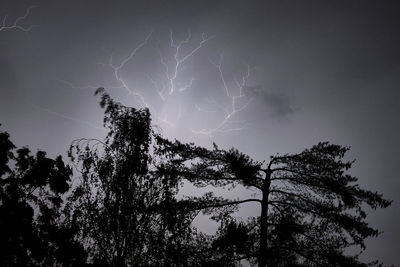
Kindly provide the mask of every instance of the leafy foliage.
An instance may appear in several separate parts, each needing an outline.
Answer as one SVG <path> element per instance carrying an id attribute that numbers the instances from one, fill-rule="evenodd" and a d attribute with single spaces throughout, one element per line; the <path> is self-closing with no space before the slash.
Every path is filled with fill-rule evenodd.
<path id="1" fill-rule="evenodd" d="M 60 211 L 63 203 L 62 195 L 69 190 L 69 181 L 73 171 L 64 163 L 59 155 L 55 160 L 46 157 L 46 152 L 39 151 L 33 156 L 27 147 L 17 149 L 9 139 L 8 133 L 0 131 L 0 237 L 1 254 L 0 261 L 0 266 L 30 266 L 59 264 L 64 265 L 78 265 L 84 263 L 80 260 L 86 256 L 82 246 L 74 240 L 74 231 L 62 224 L 61 219 L 62 215 Z"/>
<path id="2" fill-rule="evenodd" d="M 114 101 L 100 89 L 95 94 L 102 94 L 100 105 L 105 109 L 104 125 L 110 130 L 104 141 L 89 139 L 80 139 L 73 142 L 69 154 L 79 167 L 81 174 L 81 182 L 75 189 L 69 200 L 69 215 L 70 224 L 80 225 L 80 238 L 84 240 L 92 258 L 95 262 L 110 266 L 165 266 L 169 265 L 180 266 L 190 265 L 190 255 L 194 252 L 192 248 L 192 231 L 190 224 L 198 212 L 190 210 L 188 206 L 189 202 L 177 200 L 176 196 L 180 182 L 179 177 L 173 172 L 167 172 L 165 163 L 167 159 L 156 153 L 151 154 L 154 133 L 152 129 L 149 111 L 145 109 L 141 110 L 125 107 Z M 157 144 L 153 143 L 155 152 Z"/>
<path id="3" fill-rule="evenodd" d="M 0 132 L 0 243 L 2 250 L 0 265 L 5 266 L 179 266 L 239 266 L 243 260 L 257 266 L 382 266 L 379 262 L 361 263 L 358 254 L 349 256 L 349 248 L 365 249 L 365 239 L 378 236 L 379 231 L 367 224 L 367 209 L 387 208 L 391 203 L 378 193 L 363 189 L 357 184 L 358 180 L 348 172 L 355 162 L 346 160 L 347 147 L 322 142 L 299 153 L 272 156 L 268 162 L 258 162 L 235 149 L 224 150 L 215 145 L 213 150 L 166 139 L 156 132 L 151 124 L 149 110 L 126 107 L 110 98 L 101 88 L 95 92 L 101 96 L 100 106 L 105 109 L 104 126 L 109 130 L 104 140 L 82 138 L 74 141 L 69 150 L 69 156 L 79 174 L 74 183 L 69 182 L 73 171 L 60 157 L 50 160 L 42 150 L 32 155 L 28 148 L 16 149 L 6 132 Z M 239 186 L 260 192 L 258 197 L 244 199 L 216 196 L 212 190 L 200 197 L 190 196 L 180 197 L 178 192 L 186 181 L 200 188 L 209 186 L 233 188 Z M 219 223 L 219 229 L 215 235 L 202 234 L 191 224 L 200 211 Z M 244 220 L 232 216 L 243 203 L 255 203 L 260 206 L 260 215 Z"/>

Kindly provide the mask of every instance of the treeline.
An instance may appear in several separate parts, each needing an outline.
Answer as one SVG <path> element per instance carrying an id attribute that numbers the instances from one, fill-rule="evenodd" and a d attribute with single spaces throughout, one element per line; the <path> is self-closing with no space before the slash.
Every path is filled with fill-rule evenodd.
<path id="1" fill-rule="evenodd" d="M 104 125 L 109 131 L 104 140 L 82 138 L 73 142 L 68 152 L 72 166 L 65 164 L 60 156 L 55 159 L 48 158 L 42 150 L 34 154 L 27 148 L 16 148 L 6 132 L 0 132 L 0 266 L 240 266 L 244 261 L 257 266 L 381 266 L 379 262 L 363 263 L 356 255 L 349 255 L 349 248 L 354 247 L 365 250 L 365 238 L 377 236 L 379 231 L 368 225 L 365 208 L 387 208 L 391 202 L 383 198 L 381 194 L 362 189 L 348 172 L 354 162 L 343 160 L 349 148 L 324 142 L 298 153 L 272 156 L 267 162 L 258 162 L 235 149 L 223 150 L 216 146 L 212 149 L 165 139 L 153 129 L 149 111 L 124 106 L 110 98 L 102 88 L 95 92 L 101 96 L 100 106 L 105 110 Z M 200 197 L 176 197 L 184 181 L 196 186 L 233 187 L 238 185 L 259 191 L 260 198 L 230 199 L 215 196 L 212 191 Z M 197 230 L 191 223 L 201 211 L 220 223 L 216 235 L 207 235 Z M 260 216 L 240 220 L 232 215 L 242 203 L 253 202 L 260 207 Z"/>

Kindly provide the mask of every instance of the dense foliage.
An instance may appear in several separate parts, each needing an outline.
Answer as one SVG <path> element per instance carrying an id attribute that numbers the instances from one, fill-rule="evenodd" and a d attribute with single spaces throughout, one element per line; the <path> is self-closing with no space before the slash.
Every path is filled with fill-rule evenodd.
<path id="1" fill-rule="evenodd" d="M 69 152 L 70 156 L 79 167 L 81 175 L 81 182 L 73 191 L 68 204 L 68 220 L 71 225 L 80 225 L 79 239 L 83 241 L 95 263 L 110 266 L 187 266 L 194 265 L 192 237 L 192 229 L 190 225 L 197 212 L 186 209 L 184 202 L 177 200 L 176 196 L 179 186 L 179 177 L 173 173 L 164 171 L 166 159 L 157 153 L 151 153 L 152 147 L 155 134 L 152 129 L 149 111 L 125 107 L 115 102 L 106 94 L 102 94 L 101 106 L 105 108 L 104 126 L 110 131 L 104 141 L 89 139 L 80 139 L 74 141 Z M 101 89 L 96 93 L 102 93 Z"/>
<path id="2" fill-rule="evenodd" d="M 72 173 L 71 168 L 65 165 L 60 156 L 55 159 L 47 158 L 45 152 L 39 151 L 33 156 L 27 147 L 17 149 L 9 139 L 9 135 L 5 132 L 0 132 L 0 244 L 1 248 L 0 261 L 0 266 L 36 266 L 40 265 L 49 266 L 55 264 L 68 266 L 83 264 L 86 254 L 82 245 L 74 240 L 74 227 L 63 222 L 62 213 L 63 194 L 69 190 L 69 183 Z"/>
<path id="3" fill-rule="evenodd" d="M 83 138 L 73 141 L 68 153 L 78 174 L 71 183 L 72 170 L 60 157 L 50 160 L 42 150 L 32 156 L 28 148 L 16 149 L 6 132 L 0 132 L 0 242 L 2 249 L 0 266 L 203 266 L 237 266 L 245 261 L 257 266 L 379 266 L 378 262 L 362 263 L 357 255 L 349 255 L 349 248 L 365 249 L 364 239 L 377 236 L 379 232 L 367 224 L 367 206 L 373 209 L 389 207 L 390 202 L 377 193 L 362 189 L 357 183 L 357 178 L 347 173 L 354 162 L 344 160 L 349 148 L 323 142 L 299 153 L 273 156 L 268 162 L 257 162 L 235 149 L 225 150 L 218 148 L 208 149 L 163 138 L 151 124 L 149 110 L 126 107 L 110 98 L 101 88 L 95 92 L 101 95 L 100 106 L 105 109 L 104 125 L 109 131 L 104 140 Z M 261 197 L 245 199 L 217 197 L 211 191 L 200 197 L 178 195 L 184 182 L 200 187 L 212 186 L 232 188 L 239 185 L 245 188 L 258 190 Z M 215 235 L 205 235 L 191 225 L 199 212 L 209 215 L 221 225 Z M 260 206 L 260 215 L 245 220 L 233 215 L 243 203 L 254 203 Z"/>

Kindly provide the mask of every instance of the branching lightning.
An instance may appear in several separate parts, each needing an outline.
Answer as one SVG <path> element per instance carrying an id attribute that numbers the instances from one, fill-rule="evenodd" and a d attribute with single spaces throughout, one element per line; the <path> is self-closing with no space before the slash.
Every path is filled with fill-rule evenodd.
<path id="1" fill-rule="evenodd" d="M 251 67 L 247 64 L 245 73 L 242 75 L 240 81 L 234 76 L 234 83 L 236 87 L 236 95 L 234 92 L 235 90 L 229 87 L 227 82 L 222 68 L 223 58 L 223 54 L 221 54 L 217 63 L 211 62 L 217 68 L 222 85 L 225 95 L 228 100 L 229 104 L 227 107 L 220 104 L 214 99 L 211 101 L 207 101 L 216 109 L 206 109 L 196 106 L 198 112 L 215 113 L 219 111 L 223 113 L 224 115 L 223 119 L 214 127 L 209 129 L 196 130 L 192 130 L 193 133 L 206 135 L 211 137 L 216 133 L 221 132 L 219 133 L 226 132 L 237 131 L 246 129 L 244 121 L 234 120 L 235 115 L 236 115 L 242 111 L 250 104 L 251 100 L 244 94 L 244 90 L 246 86 L 251 73 Z"/>
<path id="2" fill-rule="evenodd" d="M 171 95 L 177 90 L 175 83 L 177 79 L 180 72 L 182 71 L 183 65 L 187 60 L 194 56 L 195 53 L 200 49 L 209 41 L 215 37 L 213 36 L 207 37 L 205 33 L 202 33 L 202 39 L 196 47 L 189 51 L 186 55 L 182 55 L 181 51 L 184 45 L 189 43 L 192 37 L 189 29 L 186 39 L 176 42 L 174 39 L 172 30 L 170 30 L 170 47 L 173 51 L 173 56 L 174 62 L 171 67 L 165 60 L 159 48 L 158 50 L 161 64 L 162 64 L 165 70 L 165 76 L 168 82 L 168 86 L 164 85 L 162 90 L 157 86 L 158 93 L 164 97 L 161 98 L 165 99 L 165 94 Z M 194 77 L 188 84 L 183 87 L 179 88 L 180 92 L 189 89 L 193 85 Z"/>
<path id="3" fill-rule="evenodd" d="M 190 30 L 187 32 L 187 36 L 181 40 L 175 40 L 173 31 L 170 29 L 166 50 L 162 50 L 159 42 L 156 46 L 156 52 L 158 55 L 158 63 L 161 68 L 161 72 L 157 75 L 148 75 L 148 81 L 150 86 L 154 91 L 154 95 L 158 97 L 158 102 L 162 105 L 156 107 L 154 103 L 154 99 L 146 99 L 145 95 L 139 90 L 131 87 L 127 81 L 123 77 L 122 72 L 129 62 L 133 61 L 141 49 L 148 45 L 149 41 L 152 36 L 152 32 L 149 33 L 142 42 L 137 45 L 129 54 L 118 63 L 115 62 L 114 54 L 111 54 L 107 63 L 99 63 L 100 65 L 111 69 L 113 78 L 120 85 L 107 88 L 125 90 L 141 106 L 149 108 L 156 123 L 161 123 L 169 127 L 174 127 L 182 118 L 185 111 L 181 102 L 180 94 L 192 89 L 194 85 L 197 81 L 194 74 L 189 80 L 188 77 L 183 77 L 185 66 L 208 42 L 212 40 L 215 36 L 208 36 L 202 32 L 201 37 L 196 44 L 192 39 L 192 34 Z M 214 94 L 207 96 L 205 100 L 201 104 L 195 101 L 194 106 L 196 112 L 206 119 L 214 122 L 214 126 L 201 129 L 189 129 L 192 133 L 211 137 L 218 133 L 222 133 L 242 130 L 247 128 L 245 121 L 237 119 L 237 115 L 243 111 L 250 104 L 251 100 L 244 92 L 251 74 L 251 69 L 248 64 L 243 74 L 228 82 L 223 70 L 223 54 L 221 54 L 217 62 L 209 61 L 215 68 L 221 86 L 223 99 L 215 98 Z M 58 80 L 71 88 L 80 89 L 95 89 L 99 87 L 91 85 L 79 87 L 69 82 L 62 80 Z M 219 116 L 220 120 L 216 122 L 215 121 Z"/>
<path id="4" fill-rule="evenodd" d="M 1 31 L 18 30 L 27 33 L 35 27 L 38 27 L 38 25 L 32 25 L 25 27 L 20 24 L 21 22 L 29 16 L 32 9 L 36 7 L 35 6 L 31 6 L 29 7 L 28 7 L 24 15 L 17 18 L 10 24 L 7 23 L 7 21 L 8 15 L 5 15 L 3 19 L 2 17 L 0 28 L 0 33 Z"/>
<path id="5" fill-rule="evenodd" d="M 123 77 L 122 72 L 129 62 L 133 61 L 141 50 L 148 45 L 153 33 L 151 32 L 124 58 L 117 63 L 112 52 L 107 63 L 97 63 L 112 70 L 112 74 L 118 86 L 110 86 L 106 88 L 125 90 L 139 105 L 150 109 L 156 122 L 162 123 L 173 128 L 183 117 L 184 110 L 179 95 L 191 89 L 197 81 L 194 74 L 190 79 L 182 76 L 185 65 L 214 37 L 203 33 L 197 44 L 192 41 L 192 32 L 188 30 L 186 37 L 180 40 L 175 40 L 174 33 L 170 28 L 167 46 L 167 54 L 163 54 L 158 43 L 156 48 L 159 58 L 158 63 L 161 67 L 161 73 L 157 76 L 148 75 L 149 84 L 159 98 L 162 107 L 152 105 L 153 101 L 146 98 L 142 91 L 132 88 Z M 205 135 L 210 137 L 218 133 L 236 131 L 246 129 L 245 121 L 237 120 L 236 115 L 241 112 L 250 104 L 251 100 L 246 95 L 244 91 L 250 76 L 250 66 L 246 65 L 246 71 L 239 79 L 235 78 L 228 83 L 223 70 L 223 53 L 217 62 L 210 62 L 215 67 L 222 86 L 224 100 L 216 99 L 214 94 L 208 96 L 201 104 L 195 101 L 194 106 L 195 110 L 205 118 L 212 118 L 214 126 L 204 128 L 200 130 L 191 128 L 191 133 Z M 13 22 L 9 23 L 7 14 L 1 19 L 0 32 L 16 30 L 28 33 L 38 25 L 23 26 L 23 21 L 30 16 L 32 10 L 36 6 L 29 6 L 23 15 L 16 18 Z M 67 116 L 45 108 L 35 106 L 35 108 L 48 113 L 62 118 L 81 123 L 94 127 L 91 123 Z M 94 90 L 101 86 L 88 85 L 79 86 L 64 80 L 57 80 L 69 87 L 75 89 L 85 89 Z M 221 117 L 219 121 L 215 123 L 215 118 Z"/>
<path id="6" fill-rule="evenodd" d="M 131 51 L 131 53 L 118 64 L 114 63 L 113 55 L 112 53 L 110 57 L 108 63 L 100 63 L 101 65 L 106 66 L 112 68 L 114 75 L 115 79 L 121 84 L 120 88 L 127 90 L 128 94 L 134 96 L 139 102 L 141 104 L 148 108 L 152 107 L 146 101 L 142 94 L 141 95 L 139 91 L 131 89 L 129 86 L 122 77 L 120 72 L 124 68 L 126 64 L 130 61 L 137 55 L 138 51 L 146 45 L 152 34 L 152 32 L 150 32 L 147 36 L 143 42 L 142 42 Z"/>
<path id="7" fill-rule="evenodd" d="M 191 32 L 189 29 L 185 39 L 178 41 L 175 41 L 173 32 L 170 28 L 169 35 L 169 48 L 172 52 L 172 62 L 167 62 L 158 45 L 157 50 L 161 64 L 164 70 L 163 75 L 162 75 L 166 82 L 158 82 L 149 76 L 149 79 L 161 100 L 164 104 L 168 104 L 168 100 L 176 95 L 192 88 L 195 79 L 193 76 L 188 83 L 177 88 L 177 81 L 180 77 L 180 75 L 184 68 L 184 64 L 191 58 L 212 39 L 215 37 L 213 36 L 208 36 L 204 33 L 202 33 L 200 42 L 193 48 L 184 54 L 181 50 L 192 41 L 192 36 Z M 164 113 L 159 117 L 159 121 L 169 126 L 175 126 L 175 123 L 169 120 L 168 114 Z M 179 121 L 182 116 L 182 105 L 178 103 L 175 121 Z"/>

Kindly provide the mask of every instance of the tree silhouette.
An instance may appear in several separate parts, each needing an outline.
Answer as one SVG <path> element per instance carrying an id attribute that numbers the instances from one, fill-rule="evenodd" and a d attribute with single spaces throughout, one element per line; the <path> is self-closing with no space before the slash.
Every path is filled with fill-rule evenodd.
<path id="1" fill-rule="evenodd" d="M 62 195 L 69 190 L 69 181 L 73 170 L 64 164 L 60 155 L 54 160 L 46 157 L 46 152 L 38 151 L 34 157 L 26 147 L 17 149 L 9 139 L 8 133 L 0 131 L 0 244 L 1 249 L 0 266 L 14 266 L 63 265 L 68 266 L 84 264 L 81 259 L 85 257 L 85 252 L 78 242 L 74 240 L 74 230 L 63 225 L 62 220 L 61 208 L 63 203 Z"/>
<path id="2" fill-rule="evenodd" d="M 366 264 L 361 262 L 357 255 L 349 256 L 346 249 L 355 246 L 365 250 L 364 239 L 377 236 L 379 232 L 367 224 L 365 207 L 369 205 L 372 209 L 388 207 L 391 202 L 383 198 L 381 194 L 362 189 L 357 183 L 357 178 L 347 173 L 354 161 L 345 161 L 345 155 L 349 148 L 324 142 L 318 144 L 300 153 L 273 156 L 268 163 L 257 162 L 235 149 L 227 150 L 220 149 L 215 145 L 214 149 L 210 150 L 190 144 L 186 144 L 160 139 L 163 144 L 162 152 L 176 159 L 170 168 L 199 187 L 210 185 L 217 187 L 241 185 L 247 188 L 256 188 L 261 194 L 261 198 L 245 199 L 225 199 L 209 193 L 198 199 L 197 205 L 192 208 L 201 210 L 213 215 L 214 219 L 222 221 L 220 236 L 212 243 L 215 248 L 219 247 L 226 253 L 232 253 L 227 257 L 235 261 L 246 258 L 251 262 L 260 266 L 376 266 L 378 262 Z M 251 219 L 244 224 L 235 222 L 228 214 L 234 211 L 238 205 L 247 202 L 254 202 L 261 205 L 261 213 L 259 217 Z M 246 242 L 251 236 L 254 242 Z M 221 209 L 225 212 L 225 216 L 221 216 Z M 242 248 L 243 244 L 247 244 L 246 249 Z M 243 233 L 247 230 L 247 238 Z"/>
<path id="3" fill-rule="evenodd" d="M 243 259 L 257 266 L 383 266 L 378 262 L 362 263 L 357 255 L 349 255 L 352 246 L 364 250 L 366 238 L 377 236 L 379 232 L 367 223 L 366 207 L 374 209 L 388 207 L 391 203 L 380 194 L 363 189 L 357 183 L 357 178 L 348 173 L 354 162 L 344 159 L 349 148 L 324 142 L 298 153 L 272 156 L 268 162 L 258 162 L 235 149 L 225 150 L 216 147 L 209 149 L 166 139 L 154 130 L 148 109 L 137 110 L 116 102 L 101 88 L 95 92 L 101 95 L 100 106 L 105 109 L 104 125 L 109 131 L 104 140 L 83 138 L 73 141 L 68 154 L 80 176 L 71 184 L 72 169 L 63 162 L 60 156 L 52 160 L 42 150 L 32 156 L 28 148 L 16 149 L 6 132 L 0 132 L 0 224 L 1 266 L 238 266 Z M 260 191 L 261 198 L 231 199 L 215 196 L 211 191 L 200 197 L 177 197 L 184 180 L 196 186 L 233 187 L 238 185 Z M 200 211 L 221 223 L 216 235 L 208 235 L 197 231 L 191 223 Z M 260 216 L 240 220 L 232 216 L 242 203 L 258 203 L 261 208 Z"/>
<path id="4" fill-rule="evenodd" d="M 195 233 L 190 224 L 199 211 L 189 210 L 187 201 L 179 201 L 176 197 L 181 178 L 173 172 L 166 169 L 168 158 L 159 154 L 155 140 L 156 135 L 152 129 L 150 115 L 147 109 L 138 110 L 124 106 L 112 100 L 103 90 L 99 89 L 95 94 L 101 94 L 101 100 L 100 104 L 105 110 L 104 125 L 110 130 L 104 141 L 93 139 L 83 139 L 75 140 L 70 148 L 69 155 L 76 164 L 81 173 L 80 182 L 76 187 L 69 199 L 69 203 L 67 207 L 69 224 L 80 226 L 79 238 L 85 245 L 94 263 L 109 266 L 186 266 L 195 265 L 195 242 L 193 238 Z"/>

